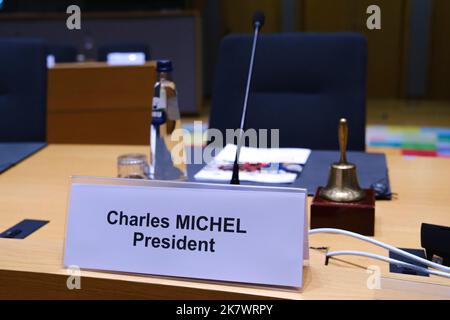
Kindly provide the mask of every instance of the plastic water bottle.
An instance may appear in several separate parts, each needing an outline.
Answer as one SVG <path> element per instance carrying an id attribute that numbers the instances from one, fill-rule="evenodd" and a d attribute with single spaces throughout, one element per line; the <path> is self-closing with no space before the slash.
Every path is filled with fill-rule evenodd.
<path id="1" fill-rule="evenodd" d="M 157 62 L 157 79 L 154 90 L 154 94 L 152 106 L 152 117 L 150 133 L 150 156 L 149 175 L 150 179 L 161 180 L 184 180 L 187 178 L 186 169 L 185 153 L 178 102 L 176 86 L 172 79 L 172 62 L 169 60 L 161 60 Z"/>

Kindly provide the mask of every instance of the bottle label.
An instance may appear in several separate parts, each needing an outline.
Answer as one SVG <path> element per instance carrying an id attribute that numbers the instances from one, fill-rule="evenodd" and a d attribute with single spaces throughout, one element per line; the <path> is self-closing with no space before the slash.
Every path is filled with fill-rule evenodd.
<path id="1" fill-rule="evenodd" d="M 152 104 L 152 124 L 157 125 L 165 124 L 166 120 L 167 98 L 166 91 L 163 87 L 159 86 L 155 88 L 155 93 Z"/>

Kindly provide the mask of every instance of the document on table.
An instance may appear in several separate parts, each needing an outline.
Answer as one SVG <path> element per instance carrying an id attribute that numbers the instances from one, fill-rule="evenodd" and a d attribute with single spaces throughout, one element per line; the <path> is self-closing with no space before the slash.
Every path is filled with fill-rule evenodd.
<path id="1" fill-rule="evenodd" d="M 311 152 L 311 149 L 293 148 L 260 148 L 242 147 L 239 160 L 240 168 L 240 180 L 245 181 L 265 183 L 290 183 L 294 182 L 301 171 Z M 237 147 L 234 145 L 228 144 L 216 157 L 194 176 L 195 180 L 208 181 L 230 181 L 232 174 L 232 169 Z"/>

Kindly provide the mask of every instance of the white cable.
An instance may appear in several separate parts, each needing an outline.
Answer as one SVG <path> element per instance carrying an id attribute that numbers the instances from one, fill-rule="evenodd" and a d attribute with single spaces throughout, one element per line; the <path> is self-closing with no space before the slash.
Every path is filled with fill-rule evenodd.
<path id="1" fill-rule="evenodd" d="M 401 261 L 376 254 L 358 251 L 334 251 L 332 252 L 328 252 L 326 255 L 327 258 L 340 255 L 353 255 L 366 257 L 375 259 L 390 263 L 399 266 L 408 268 L 425 273 L 443 277 L 450 278 L 450 273 L 426 269 L 426 268 L 418 266 Z"/>
<path id="2" fill-rule="evenodd" d="M 320 228 L 318 229 L 313 229 L 309 231 L 309 235 L 320 233 L 326 233 L 339 234 L 348 236 L 356 238 L 370 243 L 381 247 L 405 257 L 410 258 L 408 259 L 414 260 L 427 266 L 433 268 L 449 273 L 450 272 L 450 268 L 430 261 L 426 259 L 421 258 L 417 256 L 395 247 L 377 240 L 352 232 L 344 230 L 331 228 Z"/>

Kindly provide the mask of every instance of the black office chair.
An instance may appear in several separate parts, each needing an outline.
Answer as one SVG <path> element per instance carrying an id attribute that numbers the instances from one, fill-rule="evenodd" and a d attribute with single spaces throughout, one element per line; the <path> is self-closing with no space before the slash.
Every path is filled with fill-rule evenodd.
<path id="1" fill-rule="evenodd" d="M 76 47 L 70 45 L 62 44 L 51 44 L 47 46 L 48 50 L 48 55 L 53 55 L 55 58 L 55 62 L 58 63 L 69 63 L 76 62 L 77 60 L 77 56 L 78 52 Z"/>
<path id="2" fill-rule="evenodd" d="M 280 147 L 304 147 L 314 149 L 338 149 L 337 130 L 339 119 L 343 117 L 347 118 L 349 125 L 348 149 L 353 150 L 365 150 L 366 89 L 367 47 L 365 36 L 354 33 L 286 33 L 261 35 L 258 43 L 247 114 L 246 128 L 263 129 L 280 129 Z M 252 42 L 252 35 L 229 35 L 222 41 L 215 81 L 213 88 L 212 105 L 210 116 L 210 128 L 219 129 L 224 135 L 226 129 L 239 129 Z"/>
<path id="3" fill-rule="evenodd" d="M 147 45 L 143 44 L 135 43 L 118 43 L 114 44 L 108 44 L 99 46 L 98 51 L 98 61 L 107 61 L 107 57 L 109 53 L 137 53 L 137 52 L 145 54 L 145 60 L 148 61 L 150 60 L 150 49 Z"/>
<path id="4" fill-rule="evenodd" d="M 46 141 L 46 97 L 47 87 L 46 46 L 44 42 L 38 39 L 31 39 L 23 38 L 11 39 L 0 38 L 0 142 L 42 142 Z"/>

